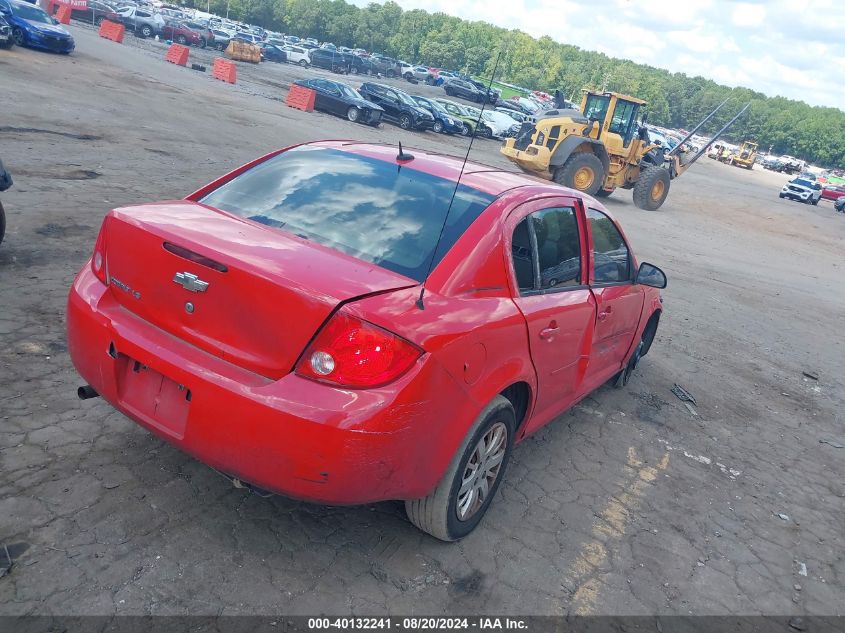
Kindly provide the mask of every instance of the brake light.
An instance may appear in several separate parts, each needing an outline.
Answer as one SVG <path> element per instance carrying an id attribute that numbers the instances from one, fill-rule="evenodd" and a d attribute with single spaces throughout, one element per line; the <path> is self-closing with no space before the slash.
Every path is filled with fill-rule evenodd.
<path id="1" fill-rule="evenodd" d="M 395 380 L 409 370 L 422 354 L 422 350 L 408 341 L 382 328 L 339 310 L 319 332 L 300 359 L 295 370 L 297 375 L 318 381 L 350 388 L 370 388 L 384 385 Z"/>
<path id="2" fill-rule="evenodd" d="M 106 260 L 105 241 L 105 234 L 106 220 L 104 220 L 97 238 L 95 244 L 91 260 L 91 265 L 92 271 L 95 275 L 103 284 L 108 285 L 108 280 Z"/>

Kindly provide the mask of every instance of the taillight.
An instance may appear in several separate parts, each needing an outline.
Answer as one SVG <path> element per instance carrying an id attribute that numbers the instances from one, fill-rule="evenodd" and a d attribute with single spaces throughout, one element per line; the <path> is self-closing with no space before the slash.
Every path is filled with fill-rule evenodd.
<path id="1" fill-rule="evenodd" d="M 105 240 L 106 224 L 106 220 L 104 220 L 97 238 L 91 260 L 91 267 L 94 274 L 103 284 L 108 285 L 108 280 L 106 260 Z"/>
<path id="2" fill-rule="evenodd" d="M 358 318 L 341 309 L 329 321 L 319 332 L 301 358 L 295 370 L 298 375 L 315 380 L 350 388 L 369 388 L 381 386 L 398 378 L 410 369 L 424 352 L 406 340 L 382 328 Z"/>

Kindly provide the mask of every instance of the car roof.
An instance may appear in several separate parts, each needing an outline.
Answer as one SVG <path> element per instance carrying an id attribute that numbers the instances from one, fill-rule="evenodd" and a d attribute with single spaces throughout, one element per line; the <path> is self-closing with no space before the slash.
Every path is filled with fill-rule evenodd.
<path id="1" fill-rule="evenodd" d="M 462 184 L 482 192 L 495 196 L 518 187 L 547 187 L 550 192 L 560 195 L 574 195 L 570 192 L 562 193 L 561 188 L 541 179 L 521 173 L 506 171 L 495 167 L 474 162 L 468 162 L 463 167 L 463 160 L 457 157 L 427 151 L 417 148 L 403 148 L 404 152 L 413 154 L 414 159 L 406 163 L 399 163 L 395 160 L 398 153 L 398 145 L 368 143 L 349 140 L 330 140 L 311 143 L 306 145 L 335 149 L 406 166 L 412 169 L 450 180 L 454 182 L 460 177 Z"/>

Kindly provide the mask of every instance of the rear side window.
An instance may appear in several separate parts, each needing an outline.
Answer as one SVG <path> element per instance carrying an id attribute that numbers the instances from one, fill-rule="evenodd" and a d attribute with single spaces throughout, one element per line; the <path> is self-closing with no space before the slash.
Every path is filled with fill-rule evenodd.
<path id="1" fill-rule="evenodd" d="M 546 209 L 533 213 L 517 225 L 512 236 L 512 258 L 518 286 L 521 294 L 533 291 L 552 291 L 582 285 L 582 273 L 580 239 L 575 211 L 571 206 Z"/>
<path id="2" fill-rule="evenodd" d="M 438 263 L 471 224 L 493 200 L 493 196 L 463 185 L 459 185 L 439 246 L 435 249 L 455 185 L 453 181 L 416 171 L 411 168 L 334 149 L 305 146 L 288 151 L 261 163 L 210 193 L 200 201 L 205 204 L 338 250 L 421 282 L 425 277 L 431 262 Z"/>
<path id="3" fill-rule="evenodd" d="M 630 256 L 628 248 L 620 232 L 610 218 L 602 212 L 592 209 L 587 209 L 587 217 L 593 239 L 594 278 L 596 283 L 614 283 L 630 281 L 631 275 Z"/>

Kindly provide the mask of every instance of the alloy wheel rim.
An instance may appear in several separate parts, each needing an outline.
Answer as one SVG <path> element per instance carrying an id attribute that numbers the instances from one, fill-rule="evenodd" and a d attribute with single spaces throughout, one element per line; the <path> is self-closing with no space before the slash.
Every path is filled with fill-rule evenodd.
<path id="1" fill-rule="evenodd" d="M 508 439 L 508 430 L 504 423 L 497 422 L 479 439 L 464 469 L 460 487 L 457 494 L 456 513 L 459 521 L 467 521 L 477 514 L 488 498 L 499 476 L 507 447 Z"/>
<path id="2" fill-rule="evenodd" d="M 585 190 L 593 184 L 594 178 L 594 173 L 589 167 L 582 167 L 575 173 L 574 182 L 576 189 L 581 190 Z"/>

